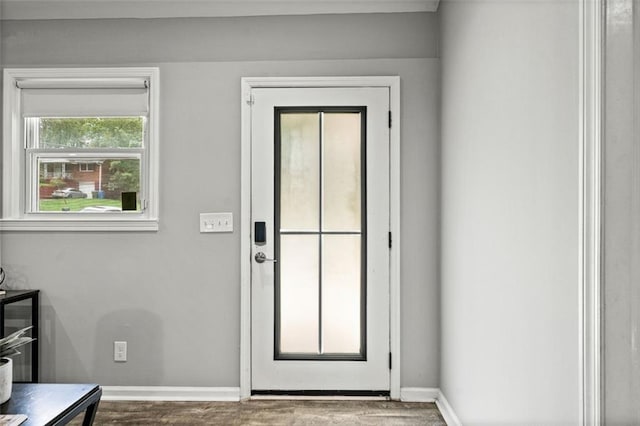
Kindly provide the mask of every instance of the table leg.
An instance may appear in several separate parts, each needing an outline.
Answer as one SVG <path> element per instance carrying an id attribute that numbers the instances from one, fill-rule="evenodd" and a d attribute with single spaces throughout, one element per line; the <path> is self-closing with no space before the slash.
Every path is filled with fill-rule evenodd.
<path id="1" fill-rule="evenodd" d="M 4 304 L 0 304 L 0 338 L 5 337 L 5 331 L 4 327 L 5 323 L 5 308 Z"/>
<path id="2" fill-rule="evenodd" d="M 84 418 L 82 425 L 85 426 L 92 426 L 97 412 L 100 400 L 98 400 L 93 404 L 89 405 L 86 410 Z"/>
<path id="3" fill-rule="evenodd" d="M 39 380 L 39 331 L 40 327 L 39 312 L 39 296 L 38 292 L 33 294 L 31 302 L 32 302 L 32 322 L 33 326 L 32 333 L 32 337 L 36 339 L 32 343 L 32 366 L 31 381 L 36 384 Z"/>

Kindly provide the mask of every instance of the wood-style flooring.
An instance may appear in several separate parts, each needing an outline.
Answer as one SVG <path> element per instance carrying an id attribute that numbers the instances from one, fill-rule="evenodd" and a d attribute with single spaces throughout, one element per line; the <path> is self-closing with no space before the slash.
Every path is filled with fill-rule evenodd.
<path id="1" fill-rule="evenodd" d="M 111 425 L 115 424 L 134 425 L 299 425 L 385 425 L 397 426 L 414 425 L 447 426 L 434 403 L 413 403 L 390 401 L 355 400 L 341 401 L 315 400 L 252 400 L 245 402 L 142 402 L 101 401 L 94 425 Z M 81 424 L 81 414 L 72 424 Z"/>

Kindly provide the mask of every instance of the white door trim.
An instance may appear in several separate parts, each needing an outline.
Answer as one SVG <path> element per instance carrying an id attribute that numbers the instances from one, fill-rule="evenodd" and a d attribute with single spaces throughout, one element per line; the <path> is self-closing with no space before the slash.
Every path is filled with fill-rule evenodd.
<path id="1" fill-rule="evenodd" d="M 251 171 L 251 89 L 256 88 L 283 87 L 291 88 L 326 87 L 386 87 L 390 89 L 390 106 L 393 122 L 390 133 L 390 227 L 393 237 L 393 245 L 390 256 L 390 349 L 393 355 L 393 367 L 390 374 L 390 396 L 394 399 L 400 399 L 400 218 L 400 78 L 396 76 L 376 77 L 247 77 L 241 79 L 241 214 L 240 235 L 241 239 L 240 274 L 241 278 L 240 361 L 240 399 L 248 399 L 251 395 Z"/>
<path id="2" fill-rule="evenodd" d="M 601 184 L 603 131 L 602 124 L 603 101 L 604 25 L 604 0 L 581 0 L 579 4 L 580 47 L 579 82 L 580 133 L 579 142 L 579 177 L 580 193 L 579 216 L 580 224 L 579 247 L 579 325 L 580 329 L 579 362 L 580 368 L 579 399 L 580 403 L 579 424 L 586 425 L 597 425 L 602 423 L 602 404 L 601 303 L 602 229 L 601 214 L 602 188 Z"/>

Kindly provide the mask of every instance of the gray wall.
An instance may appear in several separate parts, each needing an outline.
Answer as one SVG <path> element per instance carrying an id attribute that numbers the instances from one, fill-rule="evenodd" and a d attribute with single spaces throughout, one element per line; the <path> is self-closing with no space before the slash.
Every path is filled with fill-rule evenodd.
<path id="1" fill-rule="evenodd" d="M 632 0 L 613 0 L 607 2 L 605 131 L 604 198 L 604 286 L 603 301 L 604 335 L 603 396 L 604 420 L 606 424 L 640 424 L 640 353 L 637 345 L 640 322 L 640 185 L 640 164 L 638 106 L 640 92 L 638 76 L 640 37 L 638 1 Z"/>
<path id="2" fill-rule="evenodd" d="M 444 1 L 440 6 L 442 37 L 442 306 L 441 388 L 463 424 L 577 424 L 579 412 L 578 217 L 578 1 L 546 1 L 478 0 L 474 1 Z"/>
<path id="3" fill-rule="evenodd" d="M 199 212 L 232 211 L 238 221 L 240 212 L 240 77 L 247 76 L 399 75 L 401 79 L 402 187 L 402 386 L 439 386 L 438 198 L 438 95 L 437 22 L 433 13 L 406 14 L 206 19 L 55 21 L 5 21 L 2 30 L 2 66 L 159 66 L 161 71 L 161 168 L 160 231 L 156 233 L 59 233 L 13 232 L 0 235 L 3 258 L 13 288 L 40 288 L 42 292 L 42 380 L 47 381 L 93 381 L 107 385 L 239 386 L 239 296 L 240 244 L 238 227 L 233 234 L 199 234 L 198 217 Z M 129 362 L 115 364 L 112 359 L 114 339 L 129 341 Z"/>

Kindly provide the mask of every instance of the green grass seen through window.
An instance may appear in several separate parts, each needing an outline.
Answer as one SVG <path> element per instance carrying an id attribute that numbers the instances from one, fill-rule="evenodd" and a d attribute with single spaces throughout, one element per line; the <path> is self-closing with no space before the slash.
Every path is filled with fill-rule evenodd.
<path id="1" fill-rule="evenodd" d="M 39 211 L 46 212 L 79 211 L 88 206 L 112 206 L 121 208 L 121 201 L 112 199 L 88 199 L 75 198 L 71 199 L 41 199 L 40 202 Z"/>

